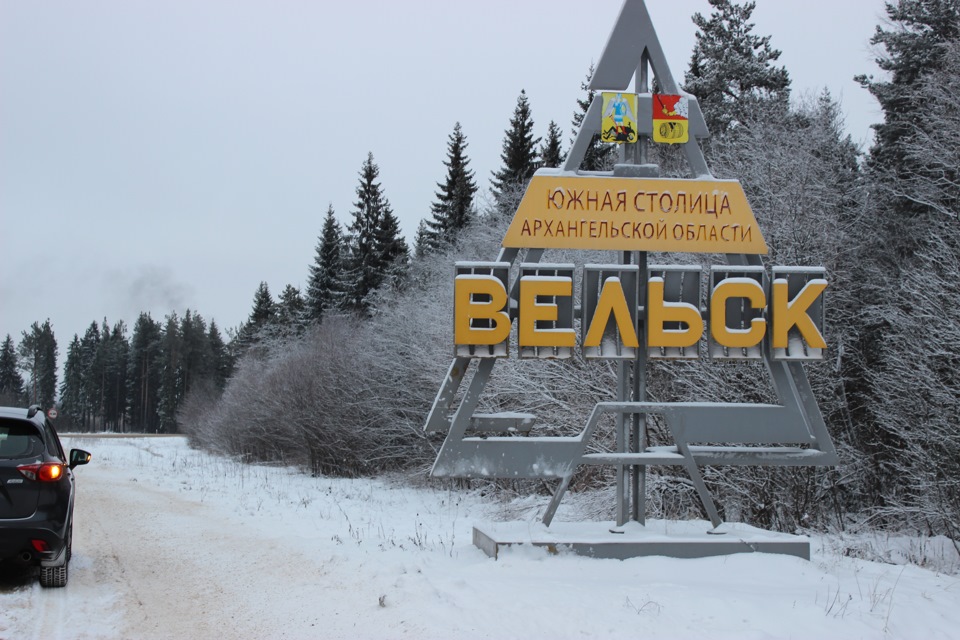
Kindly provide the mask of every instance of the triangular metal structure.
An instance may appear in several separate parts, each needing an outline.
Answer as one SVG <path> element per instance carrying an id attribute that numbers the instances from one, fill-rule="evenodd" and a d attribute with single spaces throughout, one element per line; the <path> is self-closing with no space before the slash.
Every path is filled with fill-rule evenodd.
<path id="1" fill-rule="evenodd" d="M 425 431 L 447 433 L 431 473 L 435 476 L 475 478 L 554 478 L 560 481 L 542 520 L 549 525 L 576 469 L 581 465 L 613 465 L 617 470 L 617 524 L 632 520 L 643 523 L 646 465 L 680 465 L 687 471 L 714 526 L 721 524 L 719 513 L 701 477 L 700 466 L 710 465 L 830 466 L 839 461 L 801 362 L 784 358 L 765 347 L 762 354 L 778 404 L 714 403 L 657 403 L 645 401 L 646 348 L 639 348 L 634 361 L 619 360 L 617 402 L 598 402 L 580 434 L 570 437 L 537 437 L 528 435 L 536 418 L 530 414 L 476 414 L 480 399 L 496 362 L 494 354 L 477 352 L 455 356 L 425 422 Z M 672 75 L 643 0 L 626 0 L 594 73 L 589 89 L 601 91 L 626 91 L 633 80 L 639 100 L 638 122 L 641 143 L 626 145 L 613 172 L 582 172 L 578 170 L 593 135 L 601 131 L 601 95 L 591 103 L 563 169 L 538 171 L 538 176 L 656 179 L 657 167 L 646 164 L 644 135 L 652 134 L 652 96 L 649 90 L 649 69 L 663 93 L 683 94 Z M 695 97 L 689 95 L 689 139 L 682 147 L 693 179 L 712 178 L 698 141 L 709 134 Z M 617 452 L 587 454 L 587 447 L 603 414 L 616 416 Z M 508 273 L 523 253 L 523 268 L 536 268 L 544 249 L 503 246 L 493 265 Z M 673 438 L 673 446 L 648 447 L 642 425 L 649 414 L 661 414 Z M 640 271 L 640 282 L 646 282 L 649 267 L 643 251 L 622 251 L 620 261 Z M 731 270 L 763 267 L 759 254 L 726 254 Z M 475 370 L 466 389 L 459 393 L 467 372 L 475 363 Z M 512 300 L 518 300 L 519 276 L 509 290 Z M 469 272 L 473 264 L 457 265 Z"/>

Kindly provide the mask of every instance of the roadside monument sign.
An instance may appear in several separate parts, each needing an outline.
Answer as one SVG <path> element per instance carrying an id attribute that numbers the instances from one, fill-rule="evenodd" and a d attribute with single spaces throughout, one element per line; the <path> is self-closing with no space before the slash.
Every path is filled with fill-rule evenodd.
<path id="1" fill-rule="evenodd" d="M 531 180 L 503 240 L 499 255 L 491 262 L 458 262 L 455 267 L 454 357 L 425 422 L 425 431 L 447 434 L 431 472 L 436 477 L 538 479 L 557 481 L 542 519 L 548 528 L 576 470 L 585 465 L 612 466 L 616 472 L 616 527 L 645 522 L 646 467 L 665 464 L 684 468 L 716 533 L 723 521 L 700 472 L 707 465 L 822 466 L 838 464 L 837 456 L 803 367 L 803 362 L 822 359 L 825 350 L 823 294 L 829 283 L 822 267 L 765 267 L 766 242 L 739 181 L 713 178 L 698 142 L 709 134 L 696 98 L 681 91 L 670 71 L 643 0 L 626 0 L 588 87 L 597 92 L 562 168 L 539 170 Z M 616 401 L 598 402 L 577 436 L 534 436 L 535 415 L 526 413 L 481 413 L 476 411 L 497 361 L 510 357 L 513 344 L 520 358 L 616 359 L 618 374 Z M 776 403 L 652 402 L 646 396 L 647 360 L 701 358 L 763 361 Z M 597 544 L 563 543 L 581 552 L 619 557 L 657 553 L 684 556 L 764 550 L 810 557 L 806 541 L 745 544 L 741 535 L 726 547 L 715 541 L 601 551 Z M 679 145 L 690 169 L 688 178 L 664 179 L 647 159 L 648 142 Z M 579 169 L 593 135 L 619 144 L 620 162 L 609 172 L 584 172 Z M 576 265 L 540 261 L 546 249 L 614 251 L 616 263 Z M 710 267 L 648 264 L 647 252 L 723 254 L 727 263 Z M 616 450 L 599 453 L 588 450 L 603 417 L 614 416 Z M 649 446 L 646 424 L 651 415 L 660 415 L 673 442 L 665 446 Z M 475 542 L 496 556 L 496 537 L 475 529 Z M 648 90 L 654 80 L 662 95 Z"/>

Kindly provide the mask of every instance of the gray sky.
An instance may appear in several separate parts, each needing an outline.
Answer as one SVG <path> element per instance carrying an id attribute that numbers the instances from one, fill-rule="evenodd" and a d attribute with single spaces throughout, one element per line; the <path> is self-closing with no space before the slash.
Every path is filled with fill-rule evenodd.
<path id="1" fill-rule="evenodd" d="M 370 150 L 379 166 L 381 183 L 410 243 L 442 180 L 447 140 L 455 121 L 462 122 L 472 166 L 483 191 L 500 163 L 502 139 L 521 89 L 527 90 L 538 135 L 545 136 L 550 119 L 562 126 L 568 146 L 570 124 L 589 65 L 598 59 L 620 9 L 621 0 L 404 1 L 330 2 L 318 0 L 0 0 L 0 225 L 4 258 L 0 273 L 0 335 L 19 336 L 33 322 L 51 318 L 63 358 L 74 333 L 82 334 L 91 321 L 125 321 L 131 328 L 141 310 L 157 319 L 190 308 L 227 330 L 247 319 L 256 287 L 264 279 L 276 296 L 287 283 L 304 288 L 327 205 L 332 204 L 341 223 L 348 224 L 362 162 Z M 842 101 L 850 134 L 865 144 L 881 113 L 870 95 L 851 80 L 856 73 L 877 73 L 868 40 L 882 15 L 883 0 L 758 0 L 753 16 L 756 34 L 770 36 L 792 78 L 794 95 L 827 88 Z M 694 42 L 693 12 L 710 13 L 707 0 L 646 0 L 674 76 L 682 80 Z"/>

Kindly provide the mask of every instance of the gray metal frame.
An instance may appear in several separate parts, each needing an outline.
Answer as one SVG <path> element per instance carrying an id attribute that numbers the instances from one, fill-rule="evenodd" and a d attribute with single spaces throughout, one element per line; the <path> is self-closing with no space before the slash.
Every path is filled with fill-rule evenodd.
<path id="1" fill-rule="evenodd" d="M 839 462 L 802 364 L 785 353 L 778 360 L 765 345 L 744 354 L 717 354 L 721 357 L 763 358 L 779 404 L 703 403 L 656 403 L 646 401 L 646 360 L 649 355 L 643 330 L 637 332 L 641 343 L 633 358 L 618 360 L 617 402 L 598 402 L 580 434 L 569 437 L 516 437 L 530 432 L 536 418 L 531 414 L 475 414 L 479 400 L 497 359 L 457 353 L 424 424 L 427 432 L 447 432 L 431 473 L 435 476 L 473 478 L 558 478 L 558 486 L 542 519 L 549 526 L 579 464 L 616 466 L 617 524 L 632 520 L 643 523 L 646 467 L 650 465 L 683 466 L 715 528 L 722 520 L 699 471 L 705 465 L 828 466 Z M 589 89 L 625 92 L 633 78 L 638 93 L 640 134 L 651 135 L 652 127 L 649 69 L 664 93 L 682 94 L 670 71 L 643 0 L 626 0 L 594 73 Z M 686 302 L 700 294 L 699 265 L 695 287 L 681 277 L 685 267 L 648 267 L 644 252 L 623 252 L 620 257 L 624 273 L 638 274 L 637 306 L 644 309 L 647 275 L 653 268 L 667 277 L 666 293 Z M 692 178 L 712 178 L 697 139 L 709 136 L 697 99 L 688 95 L 690 139 L 682 145 Z M 578 170 L 593 134 L 600 132 L 602 96 L 598 95 L 589 107 L 562 171 L 570 175 L 586 175 Z M 647 164 L 644 135 L 635 145 L 624 145 L 613 176 L 648 177 L 659 175 L 656 166 Z M 586 453 L 602 415 L 613 414 L 616 426 L 616 452 Z M 673 441 L 671 446 L 648 447 L 645 418 L 653 413 L 662 416 Z M 754 255 L 728 255 L 728 271 L 763 280 L 761 257 Z M 792 293 L 818 274 L 811 270 L 780 269 L 773 278 L 786 278 Z M 523 257 L 523 273 L 534 273 L 543 249 L 529 249 Z M 495 261 L 512 267 L 520 257 L 520 249 L 504 247 Z M 458 404 L 454 405 L 467 370 L 476 360 L 476 368 Z M 510 290 L 511 300 L 518 300 L 519 276 Z M 517 305 L 511 303 L 511 314 L 515 317 Z M 797 345 L 808 356 L 807 345 Z M 823 315 L 822 304 L 813 313 Z"/>

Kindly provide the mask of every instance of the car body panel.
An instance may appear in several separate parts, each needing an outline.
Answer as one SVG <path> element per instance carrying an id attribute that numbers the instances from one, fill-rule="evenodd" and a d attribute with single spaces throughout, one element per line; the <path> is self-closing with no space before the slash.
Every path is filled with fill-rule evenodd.
<path id="1" fill-rule="evenodd" d="M 52 423 L 40 411 L 0 407 L 0 561 L 16 559 L 47 567 L 64 565 L 68 559 L 66 551 L 68 546 L 74 505 L 75 477 Z M 57 481 L 41 481 L 21 472 L 23 465 L 41 465 L 48 463 L 63 464 L 63 474 Z M 85 464 L 90 456 L 85 452 L 75 450 L 70 452 L 75 464 Z"/>

